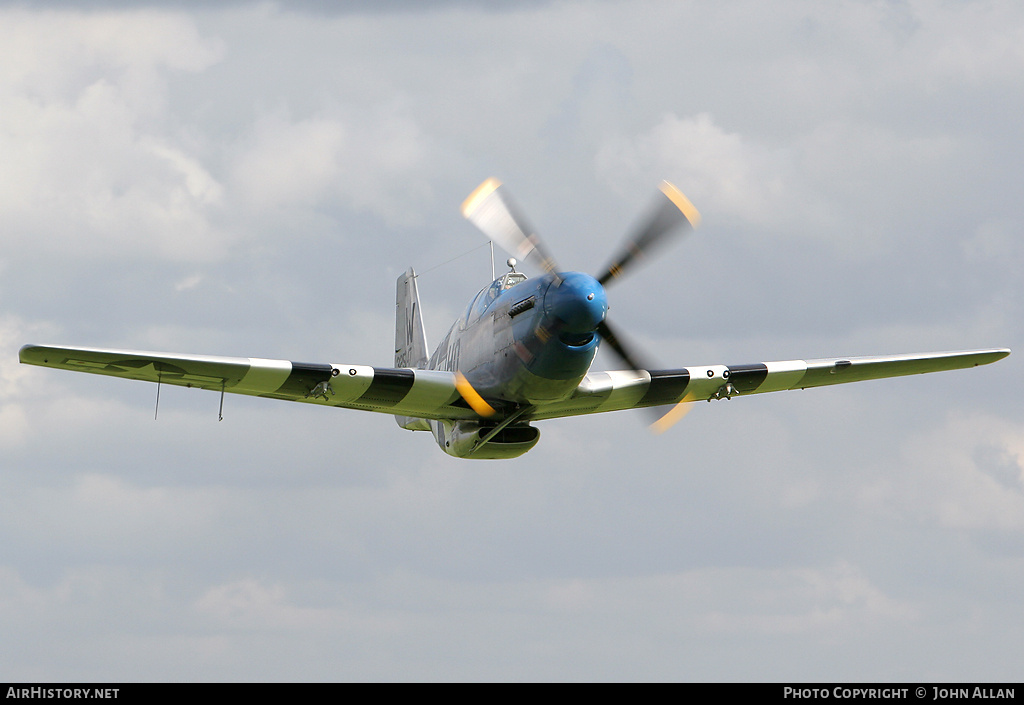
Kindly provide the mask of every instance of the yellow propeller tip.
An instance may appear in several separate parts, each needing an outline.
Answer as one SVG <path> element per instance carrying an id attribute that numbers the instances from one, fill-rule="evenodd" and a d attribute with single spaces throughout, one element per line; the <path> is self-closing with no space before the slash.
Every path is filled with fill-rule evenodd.
<path id="1" fill-rule="evenodd" d="M 650 425 L 650 431 L 656 435 L 660 435 L 672 427 L 686 415 L 693 407 L 689 405 L 692 400 L 688 397 L 685 397 L 675 405 L 664 415 Z"/>
<path id="2" fill-rule="evenodd" d="M 479 206 L 481 202 L 485 199 L 499 187 L 501 186 L 501 182 L 497 178 L 490 177 L 478 186 L 465 200 L 461 206 L 461 211 L 464 217 L 468 218 Z"/>
<path id="3" fill-rule="evenodd" d="M 455 385 L 456 389 L 474 411 L 481 416 L 486 417 L 493 416 L 496 412 L 494 408 L 488 404 L 472 386 L 461 372 L 455 372 Z"/>
<path id="4" fill-rule="evenodd" d="M 663 181 L 660 187 L 660 189 L 665 196 L 670 199 L 683 214 L 689 222 L 692 227 L 696 228 L 701 223 L 701 215 L 694 205 L 689 200 L 678 188 L 668 181 Z"/>

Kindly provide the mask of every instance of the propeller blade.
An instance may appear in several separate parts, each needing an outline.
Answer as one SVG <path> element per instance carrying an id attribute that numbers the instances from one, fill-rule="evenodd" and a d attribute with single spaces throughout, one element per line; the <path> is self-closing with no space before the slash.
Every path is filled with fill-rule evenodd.
<path id="1" fill-rule="evenodd" d="M 547 273 L 557 273 L 557 265 L 553 259 L 546 251 L 540 239 L 529 225 L 498 179 L 489 178 L 473 191 L 463 203 L 461 209 L 463 215 L 490 239 L 522 262 L 529 261 Z"/>
<path id="2" fill-rule="evenodd" d="M 485 417 L 493 416 L 497 411 L 483 399 L 481 395 L 477 392 L 462 373 L 457 371 L 455 374 L 456 380 L 456 389 L 470 407 L 479 415 Z"/>
<path id="3" fill-rule="evenodd" d="M 660 434 L 665 432 L 685 416 L 694 407 L 689 403 L 695 399 L 688 394 L 664 414 L 659 410 L 665 407 L 650 407 L 643 410 L 647 413 L 654 415 L 649 427 L 653 433 Z M 613 351 L 626 365 L 628 369 L 637 370 L 650 370 L 649 366 L 642 362 L 635 352 L 630 351 L 616 335 L 606 321 L 602 321 L 597 327 L 597 331 Z"/>
<path id="4" fill-rule="evenodd" d="M 660 199 L 652 216 L 630 239 L 613 262 L 598 279 L 599 283 L 604 285 L 609 281 L 621 276 L 625 270 L 639 258 L 650 255 L 653 250 L 667 242 L 671 236 L 696 227 L 700 221 L 700 213 L 679 189 L 667 181 L 663 181 L 660 187 L 664 200 Z"/>
<path id="5" fill-rule="evenodd" d="M 649 369 L 635 353 L 630 350 L 616 334 L 606 319 L 598 324 L 596 331 L 612 350 L 626 365 L 628 369 L 637 370 Z"/>
<path id="6" fill-rule="evenodd" d="M 692 402 L 696 399 L 687 394 L 681 400 L 669 409 L 670 410 L 652 423 L 649 428 L 653 434 L 660 435 L 672 427 L 692 410 L 694 406 Z"/>

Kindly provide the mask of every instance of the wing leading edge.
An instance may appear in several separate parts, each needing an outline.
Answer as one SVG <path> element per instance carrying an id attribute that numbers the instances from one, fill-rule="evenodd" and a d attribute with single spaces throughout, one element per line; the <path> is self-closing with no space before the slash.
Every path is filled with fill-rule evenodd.
<path id="1" fill-rule="evenodd" d="M 751 394 L 798 389 L 974 367 L 998 361 L 1010 354 L 1009 348 L 899 355 L 795 360 L 736 365 L 699 366 L 668 370 L 613 371 L 589 374 L 569 399 L 537 407 L 528 417 L 535 420 L 678 403 L 682 401 L 697 401 L 726 398 Z"/>
<path id="2" fill-rule="evenodd" d="M 22 363 L 135 380 L 362 410 L 427 419 L 472 419 L 478 417 L 462 400 L 455 386 L 455 375 L 451 372 L 338 364 L 304 363 L 269 359 L 208 356 L 124 350 L 27 345 L 21 348 L 19 357 Z"/>

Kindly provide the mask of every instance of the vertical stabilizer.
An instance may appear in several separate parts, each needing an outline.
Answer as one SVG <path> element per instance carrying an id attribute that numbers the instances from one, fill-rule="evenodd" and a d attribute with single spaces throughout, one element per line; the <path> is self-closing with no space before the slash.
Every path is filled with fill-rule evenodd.
<path id="1" fill-rule="evenodd" d="M 427 368 L 428 356 L 425 330 L 422 319 L 415 272 L 411 268 L 397 279 L 395 368 L 407 367 L 420 369 Z"/>

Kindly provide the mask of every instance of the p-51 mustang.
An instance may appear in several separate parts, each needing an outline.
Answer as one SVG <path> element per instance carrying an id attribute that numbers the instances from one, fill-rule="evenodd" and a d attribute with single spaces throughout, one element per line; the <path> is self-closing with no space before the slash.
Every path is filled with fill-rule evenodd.
<path id="1" fill-rule="evenodd" d="M 600 277 L 560 269 L 496 179 L 488 179 L 463 202 L 463 214 L 494 242 L 524 262 L 536 265 L 544 274 L 531 278 L 515 270 L 516 260 L 509 259 L 511 270 L 480 290 L 429 358 L 414 270 L 410 269 L 398 279 L 395 360 L 394 368 L 344 364 L 313 364 L 278 360 L 29 345 L 20 350 L 21 363 L 218 391 L 227 392 L 391 414 L 404 429 L 431 431 L 442 450 L 455 457 L 487 459 L 514 458 L 532 449 L 539 439 L 539 430 L 531 423 L 553 418 L 643 407 L 672 406 L 653 426 L 663 431 L 683 414 L 691 402 L 971 367 L 998 361 L 1010 353 L 1007 348 L 873 357 L 830 358 L 733 365 L 711 365 L 662 370 L 650 369 L 615 333 L 606 318 L 608 307 L 605 286 L 666 242 L 699 224 L 700 214 L 678 189 L 664 181 L 656 209 Z M 602 341 L 624 362 L 623 370 L 591 373 L 590 368 Z"/>

